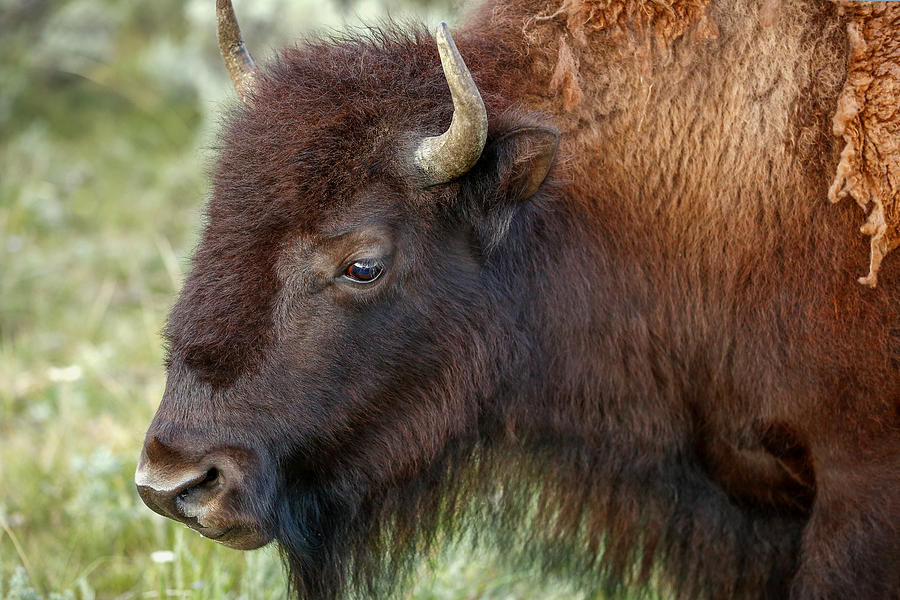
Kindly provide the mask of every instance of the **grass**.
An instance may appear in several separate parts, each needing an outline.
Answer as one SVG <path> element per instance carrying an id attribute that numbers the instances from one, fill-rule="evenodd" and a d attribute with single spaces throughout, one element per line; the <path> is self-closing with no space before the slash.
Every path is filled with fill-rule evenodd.
<path id="1" fill-rule="evenodd" d="M 159 330 L 179 288 L 199 227 L 219 103 L 234 97 L 215 48 L 212 0 L 70 0 L 64 1 L 0 0 L 0 600 L 268 599 L 285 598 L 284 576 L 274 548 L 247 553 L 225 549 L 144 508 L 131 483 L 143 435 L 165 386 Z M 457 552 L 427 567 L 408 597 L 419 600 L 570 598 L 573 594 L 501 571 L 489 557 Z M 368 1 L 324 5 L 317 0 L 237 2 L 247 38 L 256 49 L 279 46 L 306 30 L 310 23 L 338 27 L 347 13 L 360 13 L 365 21 L 385 7 Z M 447 2 L 429 9 L 446 16 Z"/>

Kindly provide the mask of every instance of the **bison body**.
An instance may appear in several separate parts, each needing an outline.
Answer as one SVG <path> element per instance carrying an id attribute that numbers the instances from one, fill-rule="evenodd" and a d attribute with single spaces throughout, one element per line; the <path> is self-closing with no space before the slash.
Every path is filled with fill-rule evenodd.
<path id="1" fill-rule="evenodd" d="M 330 598 L 353 589 L 385 595 L 410 561 L 457 537 L 467 526 L 496 531 L 495 543 L 610 593 L 652 581 L 676 598 L 897 599 L 900 594 L 900 270 L 889 256 L 874 290 L 855 283 L 869 247 L 857 233 L 859 210 L 824 202 L 841 152 L 830 122 L 848 66 L 843 19 L 830 1 L 726 1 L 514 3 L 493 0 L 470 14 L 455 39 L 482 96 L 488 117 L 487 141 L 475 165 L 451 181 L 428 185 L 410 161 L 419 139 L 445 131 L 454 110 L 434 41 L 427 33 L 381 30 L 289 48 L 262 70 L 245 103 L 231 110 L 222 138 L 204 236 L 166 331 L 170 349 L 167 390 L 146 439 L 136 482 L 151 507 L 233 547 L 252 548 L 276 539 L 302 598 Z"/>

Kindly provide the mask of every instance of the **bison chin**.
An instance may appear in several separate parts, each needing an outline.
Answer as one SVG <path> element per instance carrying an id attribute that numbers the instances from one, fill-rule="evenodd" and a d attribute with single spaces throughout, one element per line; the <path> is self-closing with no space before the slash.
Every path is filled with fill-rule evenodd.
<path id="1" fill-rule="evenodd" d="M 461 482 L 474 482 L 472 470 L 472 446 L 454 445 L 422 473 L 403 481 L 375 482 L 372 473 L 351 469 L 323 477 L 306 474 L 284 483 L 274 517 L 273 530 L 289 572 L 293 593 L 305 600 L 320 600 L 347 597 L 390 597 L 405 587 L 420 561 L 443 545 L 458 540 L 457 533 L 463 530 L 461 521 L 471 490 Z"/>

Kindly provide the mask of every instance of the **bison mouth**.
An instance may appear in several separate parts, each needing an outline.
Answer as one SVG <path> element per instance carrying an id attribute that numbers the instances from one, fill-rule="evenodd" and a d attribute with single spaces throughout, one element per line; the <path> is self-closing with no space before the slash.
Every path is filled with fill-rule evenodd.
<path id="1" fill-rule="evenodd" d="M 197 526 L 188 523 L 189 527 L 209 538 L 221 544 L 234 549 L 243 550 L 253 550 L 261 547 L 272 541 L 272 536 L 261 531 L 255 527 L 242 524 L 229 525 L 223 528 L 209 528 L 198 524 Z"/>
<path id="2" fill-rule="evenodd" d="M 272 540 L 273 536 L 267 533 L 263 527 L 249 522 L 247 516 L 236 517 L 232 511 L 216 505 L 211 501 L 208 506 L 198 505 L 191 490 L 187 490 L 179 494 L 166 508 L 145 498 L 145 502 L 156 512 L 185 524 L 191 529 L 206 537 L 233 549 L 244 550 L 252 550 L 264 546 Z M 150 495 L 139 488 L 143 496 Z"/>
<path id="3" fill-rule="evenodd" d="M 212 525 L 206 524 L 218 519 L 219 515 L 213 514 L 207 514 L 203 516 L 203 521 L 196 517 L 186 515 L 176 519 L 198 533 L 227 547 L 239 550 L 253 550 L 261 547 L 272 541 L 273 536 L 269 534 L 260 526 L 244 522 L 230 522 L 226 515 L 222 515 L 223 526 L 216 524 Z"/>

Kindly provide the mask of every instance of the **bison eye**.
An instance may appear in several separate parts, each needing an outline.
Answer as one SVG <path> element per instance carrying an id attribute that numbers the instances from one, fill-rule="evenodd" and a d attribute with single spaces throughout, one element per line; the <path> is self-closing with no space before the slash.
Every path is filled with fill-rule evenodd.
<path id="1" fill-rule="evenodd" d="M 380 277 L 383 272 L 384 268 L 380 261 L 373 259 L 362 259 L 350 263 L 345 270 L 344 276 L 352 281 L 359 283 L 371 283 Z"/>

